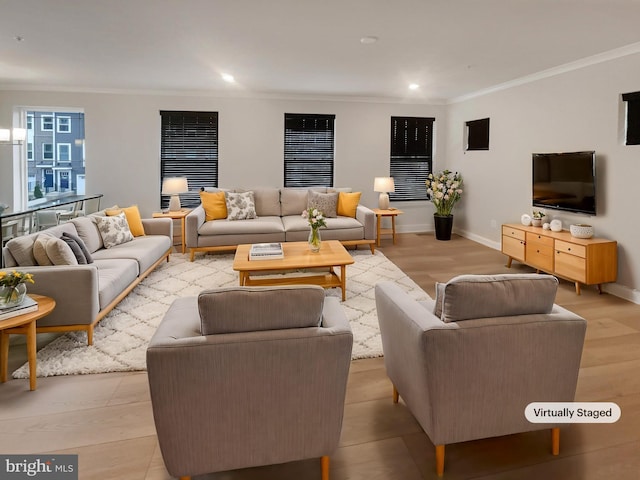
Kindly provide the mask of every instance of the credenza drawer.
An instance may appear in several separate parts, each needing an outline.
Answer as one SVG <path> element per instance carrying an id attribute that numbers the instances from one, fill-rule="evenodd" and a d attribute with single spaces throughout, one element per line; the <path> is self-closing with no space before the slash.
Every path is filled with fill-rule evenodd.
<path id="1" fill-rule="evenodd" d="M 586 256 L 586 250 L 585 246 L 571 243 L 559 240 L 555 240 L 555 251 L 567 253 L 578 257 L 585 258 Z"/>
<path id="2" fill-rule="evenodd" d="M 525 239 L 525 232 L 522 230 L 516 229 L 506 226 L 502 225 L 502 232 L 503 236 L 507 236 L 515 239 L 524 241 Z"/>
<path id="3" fill-rule="evenodd" d="M 510 257 L 520 261 L 524 261 L 525 257 L 525 244 L 524 239 L 517 239 L 506 235 L 502 237 L 502 252 L 506 255 Z"/>
<path id="4" fill-rule="evenodd" d="M 532 266 L 548 272 L 552 272 L 554 263 L 554 251 L 552 245 L 548 245 L 532 242 L 527 242 L 525 247 L 526 253 L 525 260 L 526 258 L 526 263 Z"/>
<path id="5" fill-rule="evenodd" d="M 553 248 L 554 240 L 552 237 L 542 235 L 529 232 L 526 232 L 526 240 L 527 244 L 533 242 Z"/>
<path id="6" fill-rule="evenodd" d="M 555 273 L 578 282 L 586 283 L 587 277 L 586 259 L 557 249 L 556 248 L 554 257 L 555 263 Z"/>

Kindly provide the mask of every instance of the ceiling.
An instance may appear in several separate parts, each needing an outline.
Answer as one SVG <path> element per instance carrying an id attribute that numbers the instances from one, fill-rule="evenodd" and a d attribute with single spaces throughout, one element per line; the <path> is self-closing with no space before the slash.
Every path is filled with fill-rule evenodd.
<path id="1" fill-rule="evenodd" d="M 209 94 L 372 98 L 419 102 L 444 102 L 622 47 L 640 52 L 640 0 L 318 0 L 0 0 L 0 88 L 97 91 L 159 91 Z M 378 36 L 378 41 L 369 45 L 361 42 L 362 36 Z M 221 77 L 222 72 L 235 76 L 235 83 L 226 83 Z M 415 90 L 408 90 L 409 83 L 421 85 Z"/>

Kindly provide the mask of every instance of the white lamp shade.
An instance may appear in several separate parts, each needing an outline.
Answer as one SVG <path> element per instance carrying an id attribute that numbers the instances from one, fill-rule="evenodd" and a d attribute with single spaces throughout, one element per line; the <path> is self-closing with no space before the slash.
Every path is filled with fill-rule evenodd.
<path id="1" fill-rule="evenodd" d="M 26 138 L 26 129 L 24 128 L 13 128 L 13 140 L 16 141 L 24 141 Z"/>
<path id="2" fill-rule="evenodd" d="M 374 184 L 374 192 L 382 192 L 386 193 L 395 191 L 394 181 L 392 177 L 375 177 Z"/>
<path id="3" fill-rule="evenodd" d="M 164 179 L 163 178 L 162 190 L 162 194 L 170 194 L 168 195 L 176 194 L 187 193 L 189 190 L 187 178 L 181 177 L 169 177 Z"/>

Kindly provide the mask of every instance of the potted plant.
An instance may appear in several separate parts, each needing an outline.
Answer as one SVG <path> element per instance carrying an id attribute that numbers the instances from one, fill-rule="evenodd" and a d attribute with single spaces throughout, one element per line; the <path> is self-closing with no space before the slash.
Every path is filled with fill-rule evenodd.
<path id="1" fill-rule="evenodd" d="M 532 213 L 532 225 L 538 227 L 542 226 L 543 222 L 544 219 L 546 215 L 545 212 L 534 210 Z"/>
<path id="2" fill-rule="evenodd" d="M 445 170 L 436 174 L 430 174 L 426 180 L 427 194 L 437 210 L 434 214 L 434 220 L 436 236 L 437 240 L 449 240 L 451 236 L 453 218 L 452 211 L 457 202 L 461 199 L 463 182 L 461 174 L 457 172 L 453 172 Z"/>
<path id="3" fill-rule="evenodd" d="M 0 271 L 0 308 L 5 308 L 19 305 L 25 298 L 27 290 L 26 283 L 34 283 L 33 276 L 32 274 L 14 270 L 9 272 L 5 271 Z"/>

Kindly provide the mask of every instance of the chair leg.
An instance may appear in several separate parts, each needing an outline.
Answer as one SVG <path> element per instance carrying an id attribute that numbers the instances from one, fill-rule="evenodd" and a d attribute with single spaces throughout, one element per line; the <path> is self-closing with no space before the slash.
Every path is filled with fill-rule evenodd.
<path id="1" fill-rule="evenodd" d="M 443 476 L 444 470 L 445 449 L 445 445 L 436 445 L 435 449 L 436 459 L 436 474 L 439 476 Z"/>
<path id="2" fill-rule="evenodd" d="M 552 439 L 552 454 L 555 456 L 559 455 L 560 433 L 560 429 L 557 427 L 551 429 Z"/>
<path id="3" fill-rule="evenodd" d="M 393 386 L 393 403 L 398 403 L 399 399 L 399 394 L 395 386 Z"/>
<path id="4" fill-rule="evenodd" d="M 182 476 L 178 479 L 181 480 L 191 480 L 191 477 L 189 476 Z"/>
<path id="5" fill-rule="evenodd" d="M 324 480 L 329 480 L 329 456 L 322 456 L 321 459 L 321 479 Z"/>

